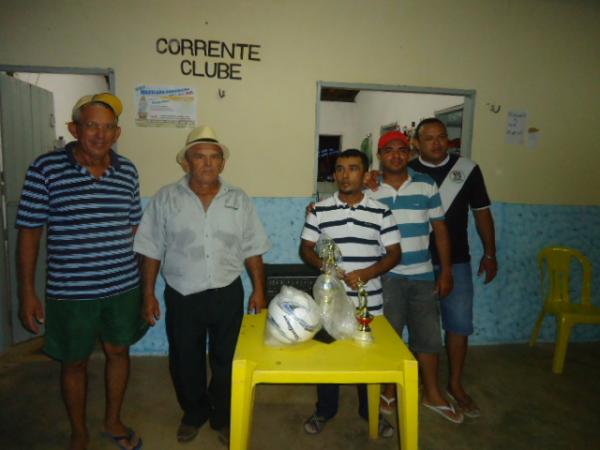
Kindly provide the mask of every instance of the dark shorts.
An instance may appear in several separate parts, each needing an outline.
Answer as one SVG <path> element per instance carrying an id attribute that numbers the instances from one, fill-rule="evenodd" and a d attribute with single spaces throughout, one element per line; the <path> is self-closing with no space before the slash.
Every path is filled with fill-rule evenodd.
<path id="1" fill-rule="evenodd" d="M 98 337 L 104 342 L 119 346 L 130 346 L 141 338 L 146 333 L 148 326 L 141 316 L 142 297 L 140 288 L 136 288 L 123 293 L 110 297 L 94 300 L 68 300 L 46 299 L 45 339 L 44 352 L 54 359 L 68 363 L 86 360 L 93 351 Z"/>
<path id="2" fill-rule="evenodd" d="M 453 289 L 449 295 L 440 301 L 441 310 L 442 324 L 444 330 L 458 335 L 467 336 L 471 335 L 474 331 L 473 322 L 473 284 L 471 264 L 469 263 L 452 264 L 452 270 L 454 285 Z"/>
<path id="3" fill-rule="evenodd" d="M 402 336 L 404 327 L 408 326 L 409 338 L 409 348 L 416 353 L 439 353 L 442 348 L 438 294 L 435 291 L 435 282 L 431 281 L 411 280 L 388 274 L 382 277 L 384 305 L 384 315 L 398 334 Z"/>

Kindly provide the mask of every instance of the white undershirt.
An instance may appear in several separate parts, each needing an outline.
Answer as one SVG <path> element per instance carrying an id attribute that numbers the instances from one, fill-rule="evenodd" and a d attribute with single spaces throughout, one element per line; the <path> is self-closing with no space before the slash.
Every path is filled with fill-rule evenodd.
<path id="1" fill-rule="evenodd" d="M 448 153 L 446 157 L 442 162 L 438 163 L 440 164 L 435 164 L 424 161 L 420 155 L 418 158 L 421 164 L 425 165 L 423 166 L 434 168 L 443 166 L 449 162 L 450 156 Z"/>

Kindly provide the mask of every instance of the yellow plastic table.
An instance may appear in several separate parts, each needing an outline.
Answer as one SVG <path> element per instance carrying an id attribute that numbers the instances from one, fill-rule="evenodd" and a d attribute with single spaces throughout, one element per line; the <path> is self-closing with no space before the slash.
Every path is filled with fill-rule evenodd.
<path id="1" fill-rule="evenodd" d="M 374 439 L 378 437 L 380 383 L 396 383 L 398 395 L 398 425 L 400 432 L 400 447 L 405 450 L 416 450 L 418 443 L 418 369 L 417 362 L 403 342 L 383 316 L 376 317 L 371 324 L 374 342 L 366 345 L 350 340 L 344 340 L 326 344 L 312 340 L 295 346 L 275 348 L 264 345 L 264 336 L 267 313 L 264 311 L 257 315 L 245 315 L 238 340 L 233 363 L 230 450 L 246 450 L 249 442 L 256 385 L 260 383 L 281 384 L 333 383 L 346 384 L 367 383 L 369 410 L 369 436 Z"/>

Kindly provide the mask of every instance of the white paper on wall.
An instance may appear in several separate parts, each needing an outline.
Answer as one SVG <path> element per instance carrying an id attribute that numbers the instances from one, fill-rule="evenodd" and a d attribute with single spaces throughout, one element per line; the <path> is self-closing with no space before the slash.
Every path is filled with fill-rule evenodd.
<path id="1" fill-rule="evenodd" d="M 527 126 L 527 111 L 523 110 L 511 110 L 507 112 L 506 142 L 507 144 L 516 145 L 520 145 L 524 144 L 524 139 Z"/>

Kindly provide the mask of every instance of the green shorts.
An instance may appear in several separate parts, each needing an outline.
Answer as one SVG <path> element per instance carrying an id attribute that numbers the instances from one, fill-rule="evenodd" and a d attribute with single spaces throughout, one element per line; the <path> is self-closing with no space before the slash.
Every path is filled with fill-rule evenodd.
<path id="1" fill-rule="evenodd" d="M 135 288 L 124 293 L 109 297 L 96 300 L 68 300 L 46 299 L 45 337 L 44 352 L 53 358 L 63 362 L 74 362 L 86 360 L 93 351 L 98 337 L 104 342 L 119 346 L 129 346 L 138 341 L 146 333 L 148 326 L 141 316 L 142 297 L 140 288 Z"/>

